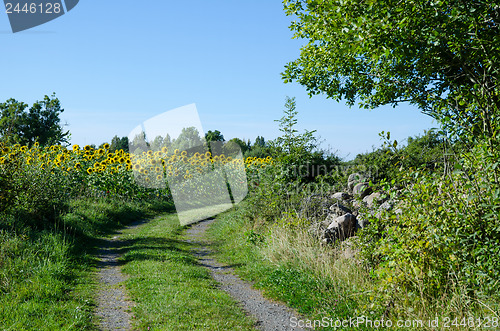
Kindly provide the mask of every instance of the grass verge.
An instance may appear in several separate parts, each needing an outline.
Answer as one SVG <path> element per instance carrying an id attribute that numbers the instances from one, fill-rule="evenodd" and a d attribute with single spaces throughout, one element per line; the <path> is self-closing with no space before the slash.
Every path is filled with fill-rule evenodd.
<path id="1" fill-rule="evenodd" d="M 124 263 L 122 271 L 129 276 L 126 284 L 132 299 L 135 303 L 134 312 L 136 328 L 155 330 L 253 330 L 253 322 L 235 303 L 228 294 L 218 289 L 208 270 L 198 264 L 192 253 L 192 244 L 183 241 L 182 230 L 176 214 L 170 214 L 156 218 L 144 225 L 135 229 L 125 230 L 123 239 L 127 240 L 126 252 L 120 260 Z"/>

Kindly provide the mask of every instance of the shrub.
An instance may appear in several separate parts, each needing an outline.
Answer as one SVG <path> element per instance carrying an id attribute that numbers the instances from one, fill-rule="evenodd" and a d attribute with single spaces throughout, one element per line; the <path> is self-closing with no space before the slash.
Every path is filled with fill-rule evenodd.
<path id="1" fill-rule="evenodd" d="M 479 144 L 472 150 L 463 154 L 463 158 L 455 166 L 455 170 L 446 175 L 414 171 L 401 178 L 406 185 L 399 202 L 400 213 L 384 213 L 380 219 L 374 217 L 370 220 L 373 224 L 362 232 L 362 251 L 379 284 L 380 299 L 403 305 L 405 300 L 420 299 L 420 303 L 433 300 L 454 292 L 458 288 L 465 289 L 465 293 L 472 299 L 487 295 L 496 294 L 500 276 L 500 186 L 498 180 L 498 152 L 496 157 L 489 152 L 485 144 Z M 395 297 L 406 298 L 401 300 L 389 299 Z"/>

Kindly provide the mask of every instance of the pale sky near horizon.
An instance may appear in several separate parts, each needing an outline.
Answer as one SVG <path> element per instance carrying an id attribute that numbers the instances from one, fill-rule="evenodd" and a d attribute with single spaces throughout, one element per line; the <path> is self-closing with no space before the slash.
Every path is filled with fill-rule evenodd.
<path id="1" fill-rule="evenodd" d="M 304 87 L 297 84 L 284 84 L 280 75 L 286 63 L 298 57 L 300 47 L 305 41 L 293 40 L 289 27 L 292 18 L 285 16 L 281 1 L 259 0 L 249 1 L 207 0 L 137 2 L 112 0 L 102 1 L 81 0 L 74 9 L 55 20 L 26 31 L 13 34 L 3 6 L 0 15 L 0 38 L 2 42 L 0 103 L 12 97 L 30 104 L 55 91 L 65 110 L 61 117 L 72 134 L 72 142 L 82 145 L 110 141 L 114 135 L 126 136 L 136 127 L 151 118 L 172 109 L 195 103 L 204 131 L 220 130 L 226 139 L 237 137 L 254 141 L 257 136 L 263 136 L 268 140 L 279 136 L 278 124 L 274 120 L 281 118 L 286 96 L 296 97 L 299 124 L 298 129 L 315 130 L 324 142 L 322 148 L 329 148 L 345 159 L 351 159 L 358 153 L 367 152 L 380 145 L 379 131 L 390 131 L 392 137 L 399 140 L 422 133 L 437 124 L 417 109 L 408 105 L 401 105 L 394 109 L 387 107 L 370 111 L 346 106 L 321 95 L 309 98 Z"/>

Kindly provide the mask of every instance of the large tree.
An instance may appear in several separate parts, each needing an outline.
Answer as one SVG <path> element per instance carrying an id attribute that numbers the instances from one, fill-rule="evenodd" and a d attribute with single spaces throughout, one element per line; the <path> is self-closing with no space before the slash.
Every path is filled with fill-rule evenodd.
<path id="1" fill-rule="evenodd" d="M 17 143 L 31 146 L 36 140 L 40 145 L 63 144 L 68 144 L 69 131 L 64 131 L 60 121 L 59 115 L 65 110 L 61 108 L 60 100 L 54 94 L 50 97 L 46 95 L 42 101 L 37 101 L 26 111 L 28 105 L 13 99 L 9 99 L 4 103 L 0 103 L 0 139 L 8 144 Z"/>
<path id="2" fill-rule="evenodd" d="M 455 128 L 468 130 L 491 137 L 495 135 L 495 129 L 499 118 L 500 90 L 498 84 L 500 68 L 500 6 L 494 1 L 481 0 L 477 1 L 452 0 L 422 1 L 403 0 L 399 1 L 382 0 L 378 1 L 328 0 L 284 0 L 285 13 L 298 19 L 289 27 L 295 32 L 295 38 L 304 38 L 307 42 L 301 49 L 300 58 L 287 64 L 283 76 L 285 82 L 296 81 L 305 86 L 310 95 L 322 93 L 336 100 L 345 99 L 350 106 L 359 100 L 366 109 L 388 104 L 396 105 L 400 102 L 409 102 L 419 107 L 423 112 L 436 118 L 444 123 L 452 123 Z"/>

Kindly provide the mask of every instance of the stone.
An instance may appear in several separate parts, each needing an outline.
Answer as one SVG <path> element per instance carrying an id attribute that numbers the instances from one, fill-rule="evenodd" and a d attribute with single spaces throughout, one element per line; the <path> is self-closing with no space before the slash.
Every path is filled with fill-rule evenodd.
<path id="1" fill-rule="evenodd" d="M 338 216 L 341 216 L 348 213 L 352 213 L 352 211 L 348 208 L 341 204 L 337 202 L 329 207 L 330 212 Z"/>
<path id="2" fill-rule="evenodd" d="M 381 199 L 382 194 L 379 192 L 375 192 L 371 194 L 366 196 L 363 198 L 363 202 L 365 202 L 368 208 L 373 208 L 375 204 L 376 203 L 380 201 Z"/>
<path id="3" fill-rule="evenodd" d="M 386 201 L 380 205 L 379 210 L 383 210 L 387 211 L 391 209 L 392 209 L 393 206 L 391 202 L 390 201 Z"/>
<path id="4" fill-rule="evenodd" d="M 348 193 L 344 192 L 337 192 L 332 195 L 331 196 L 332 199 L 335 199 L 341 201 L 343 200 L 346 201 L 350 200 L 352 198 Z"/>
<path id="5" fill-rule="evenodd" d="M 354 173 L 348 176 L 348 189 L 349 193 L 352 193 L 355 186 L 357 184 L 365 181 L 365 177 L 362 174 L 358 173 Z"/>
<path id="6" fill-rule="evenodd" d="M 324 238 L 326 238 L 332 242 L 336 240 L 343 240 L 354 235 L 356 228 L 357 221 L 355 216 L 349 213 L 344 215 L 336 217 L 334 214 L 328 214 L 326 221 L 331 221 L 330 225 L 327 228 L 324 233 Z"/>
<path id="7" fill-rule="evenodd" d="M 367 196 L 372 192 L 372 188 L 370 187 L 368 183 L 364 182 L 363 183 L 359 183 L 355 185 L 352 192 L 355 197 L 358 197 L 362 199 Z"/>

